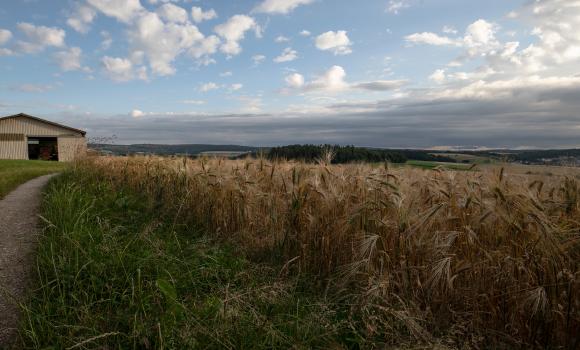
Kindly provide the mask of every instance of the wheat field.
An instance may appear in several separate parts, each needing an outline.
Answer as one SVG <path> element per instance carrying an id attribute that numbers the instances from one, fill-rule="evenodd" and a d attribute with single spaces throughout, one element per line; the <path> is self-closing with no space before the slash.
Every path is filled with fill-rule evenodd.
<path id="1" fill-rule="evenodd" d="M 96 157 L 77 164 L 76 169 L 118 188 L 127 187 L 146 195 L 152 206 L 166 214 L 175 225 L 200 225 L 209 235 L 235 243 L 241 252 L 256 261 L 279 264 L 281 276 L 296 275 L 315 276 L 320 293 L 329 293 L 349 307 L 366 337 L 407 335 L 418 342 L 432 344 L 443 338 L 458 347 L 468 344 L 509 344 L 513 346 L 547 346 L 572 348 L 579 345 L 580 311 L 580 173 L 572 169 L 528 172 L 525 167 L 489 166 L 468 171 L 429 170 L 383 165 L 330 165 L 330 156 L 316 164 L 258 159 L 233 160 L 142 157 L 119 158 Z"/>

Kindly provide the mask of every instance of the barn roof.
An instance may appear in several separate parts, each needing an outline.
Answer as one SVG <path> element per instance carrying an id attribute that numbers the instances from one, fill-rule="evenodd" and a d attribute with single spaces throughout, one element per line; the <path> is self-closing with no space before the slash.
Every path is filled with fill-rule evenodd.
<path id="1" fill-rule="evenodd" d="M 86 135 L 86 131 L 81 130 L 50 121 L 46 120 L 36 117 L 23 113 L 19 113 L 19 114 L 12 115 L 4 117 L 0 117 L 0 121 L 7 119 L 22 117 L 31 119 L 44 123 L 76 132 L 80 133 L 84 136 Z"/>

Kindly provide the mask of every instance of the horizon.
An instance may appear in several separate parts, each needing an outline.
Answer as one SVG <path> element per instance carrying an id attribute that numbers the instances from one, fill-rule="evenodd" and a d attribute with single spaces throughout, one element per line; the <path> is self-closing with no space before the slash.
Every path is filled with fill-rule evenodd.
<path id="1" fill-rule="evenodd" d="M 23 0 L 4 5 L 0 10 L 1 116 L 23 112 L 88 131 L 89 137 L 112 137 L 122 144 L 203 144 L 269 147 L 292 144 L 335 144 L 388 149 L 449 150 L 518 150 L 571 149 L 580 148 L 580 34 L 580 0 L 531 0 L 471 2 L 456 0 L 369 0 L 354 6 L 347 0 L 252 0 L 235 2 L 195 0 L 105 0 L 53 1 Z"/>

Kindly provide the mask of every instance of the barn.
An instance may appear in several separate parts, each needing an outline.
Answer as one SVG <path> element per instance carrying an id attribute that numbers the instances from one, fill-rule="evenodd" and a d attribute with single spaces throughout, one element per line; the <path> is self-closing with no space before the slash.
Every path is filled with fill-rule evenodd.
<path id="1" fill-rule="evenodd" d="M 0 159 L 18 159 L 64 161 L 62 162 L 72 161 L 86 153 L 86 132 L 81 130 L 70 127 L 46 120 L 22 113 L 0 118 Z"/>

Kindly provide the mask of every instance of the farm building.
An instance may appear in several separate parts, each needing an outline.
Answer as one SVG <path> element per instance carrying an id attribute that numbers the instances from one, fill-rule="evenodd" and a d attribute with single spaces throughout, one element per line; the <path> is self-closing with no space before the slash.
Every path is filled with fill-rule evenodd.
<path id="1" fill-rule="evenodd" d="M 19 159 L 65 161 L 71 161 L 80 156 L 86 154 L 86 140 L 84 131 L 21 113 L 15 115 L 4 117 L 0 117 L 0 159 Z"/>

